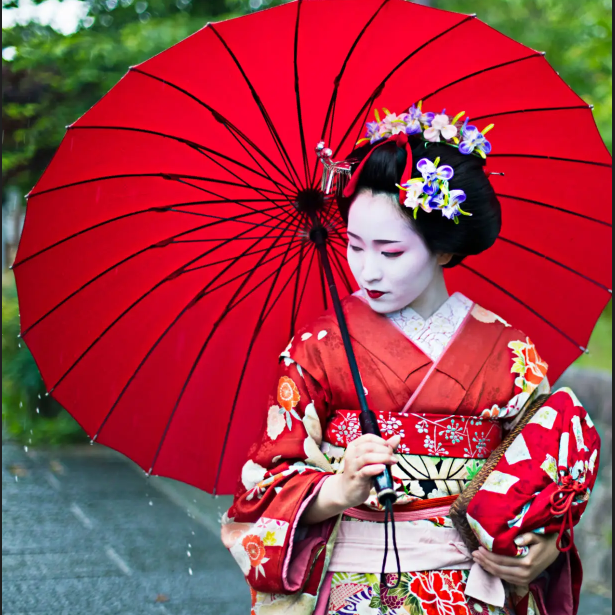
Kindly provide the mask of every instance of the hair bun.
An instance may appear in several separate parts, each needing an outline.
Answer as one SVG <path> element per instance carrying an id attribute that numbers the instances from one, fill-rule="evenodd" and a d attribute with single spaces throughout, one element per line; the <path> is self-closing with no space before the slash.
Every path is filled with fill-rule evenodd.
<path id="1" fill-rule="evenodd" d="M 442 164 L 453 168 L 455 175 L 450 181 L 450 190 L 464 190 L 467 199 L 462 207 L 470 216 L 460 216 L 459 225 L 435 212 L 428 213 L 419 208 L 415 219 L 413 210 L 399 203 L 399 184 L 406 165 L 407 155 L 405 148 L 400 148 L 393 142 L 380 146 L 369 158 L 362 170 L 355 194 L 349 198 L 337 198 L 341 216 L 347 221 L 350 207 L 357 193 L 362 190 L 369 190 L 376 194 L 388 194 L 397 201 L 402 212 L 425 241 L 431 252 L 435 254 L 454 254 L 453 258 L 446 267 L 452 267 L 458 264 L 467 256 L 479 254 L 491 247 L 495 242 L 501 230 L 501 207 L 496 194 L 485 171 L 485 162 L 482 158 L 461 154 L 458 149 L 445 143 L 427 143 L 417 138 L 410 138 L 414 163 L 412 179 L 422 177 L 415 164 L 425 157 L 433 162 L 440 158 Z M 378 143 L 369 144 L 354 151 L 347 160 L 353 164 L 360 164 Z"/>

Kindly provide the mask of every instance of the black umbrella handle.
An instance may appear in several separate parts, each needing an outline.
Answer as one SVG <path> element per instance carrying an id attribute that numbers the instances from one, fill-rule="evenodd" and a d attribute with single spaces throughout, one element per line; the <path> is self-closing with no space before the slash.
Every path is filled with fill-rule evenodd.
<path id="1" fill-rule="evenodd" d="M 374 478 L 374 484 L 380 504 L 385 506 L 388 501 L 392 504 L 397 500 L 397 495 L 395 491 L 391 469 L 388 466 L 383 473 Z M 361 412 L 360 417 L 360 422 L 363 434 L 372 434 L 382 438 L 376 416 L 373 411 L 369 410 L 366 412 Z"/>
<path id="2" fill-rule="evenodd" d="M 364 389 L 342 306 L 330 263 L 327 247 L 327 231 L 317 220 L 313 219 L 315 226 L 311 232 L 310 236 L 318 249 L 336 314 L 355 389 L 357 394 L 361 410 L 360 419 L 363 434 L 372 434 L 382 438 L 375 414 L 368 406 Z M 374 478 L 374 485 L 380 502 L 383 507 L 388 503 L 393 504 L 397 499 L 391 471 L 388 466 L 383 473 Z"/>

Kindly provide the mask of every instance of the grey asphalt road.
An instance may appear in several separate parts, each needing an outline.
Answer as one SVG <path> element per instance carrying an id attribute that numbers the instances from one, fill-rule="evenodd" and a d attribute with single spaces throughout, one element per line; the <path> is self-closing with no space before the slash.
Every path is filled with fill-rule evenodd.
<path id="1" fill-rule="evenodd" d="M 102 447 L 81 447 L 54 452 L 28 451 L 9 443 L 3 443 L 2 494 L 2 614 L 8 615 L 248 615 L 250 611 L 248 591 L 240 571 L 220 542 L 217 533 L 217 517 L 226 507 L 227 501 L 219 502 L 189 487 L 158 479 L 147 480 L 130 462 Z M 584 595 L 579 615 L 612 615 L 612 600 L 598 595 Z"/>
<path id="2" fill-rule="evenodd" d="M 180 506 L 158 490 L 121 457 L 90 447 L 57 452 L 29 452 L 12 444 L 3 443 L 2 501 L 2 615 L 249 615 L 249 592 L 239 569 L 214 534 L 195 519 L 186 508 Z"/>

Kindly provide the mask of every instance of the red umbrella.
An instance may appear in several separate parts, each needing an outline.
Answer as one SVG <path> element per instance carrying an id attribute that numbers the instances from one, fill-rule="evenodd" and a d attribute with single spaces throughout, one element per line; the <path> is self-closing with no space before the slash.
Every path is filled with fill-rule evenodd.
<path id="1" fill-rule="evenodd" d="M 351 151 L 376 107 L 402 112 L 421 99 L 429 109 L 465 110 L 473 121 L 496 124 L 488 170 L 506 175 L 491 178 L 503 205 L 504 227 L 498 243 L 487 254 L 471 258 L 447 274 L 450 290 L 459 290 L 529 333 L 549 362 L 554 379 L 585 349 L 596 320 L 611 297 L 611 158 L 598 133 L 590 107 L 561 80 L 541 54 L 506 37 L 473 17 L 432 9 L 401 0 L 302 0 L 206 28 L 129 72 L 108 95 L 70 127 L 53 161 L 29 197 L 25 229 L 14 268 L 20 297 L 23 337 L 36 359 L 48 390 L 97 441 L 125 453 L 144 469 L 220 493 L 232 492 L 247 450 L 259 430 L 279 354 L 295 330 L 328 307 L 326 286 L 305 206 L 314 196 L 321 172 L 313 147 L 324 138 L 338 159 Z M 343 223 L 330 200 L 317 215 L 329 230 L 329 249 L 336 281 L 349 293 L 353 288 L 344 258 Z"/>

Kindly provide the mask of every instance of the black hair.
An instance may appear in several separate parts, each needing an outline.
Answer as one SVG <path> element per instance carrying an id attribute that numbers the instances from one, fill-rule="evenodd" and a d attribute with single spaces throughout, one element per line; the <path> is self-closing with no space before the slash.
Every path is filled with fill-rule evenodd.
<path id="1" fill-rule="evenodd" d="M 450 190 L 463 190 L 468 198 L 461 208 L 473 216 L 459 216 L 459 225 L 446 218 L 436 211 L 428 213 L 419 208 L 416 220 L 413 211 L 400 203 L 400 190 L 395 186 L 400 183 L 406 165 L 407 155 L 405 148 L 400 148 L 393 142 L 382 145 L 371 155 L 361 172 L 355 194 L 348 198 L 338 197 L 338 205 L 343 219 L 347 222 L 350 207 L 358 194 L 365 189 L 375 194 L 388 194 L 398 203 L 402 215 L 411 222 L 414 229 L 421 235 L 432 254 L 454 254 L 447 267 L 458 265 L 465 257 L 483 252 L 494 244 L 500 232 L 502 223 L 500 203 L 484 169 L 485 161 L 477 156 L 461 154 L 457 148 L 443 143 L 427 143 L 418 137 L 409 137 L 414 160 L 412 178 L 422 177 L 416 166 L 420 159 L 426 158 L 434 162 L 437 158 L 441 158 L 441 165 L 450 165 L 456 173 L 450 181 Z M 347 160 L 356 168 L 379 143 L 373 143 L 354 150 Z"/>

